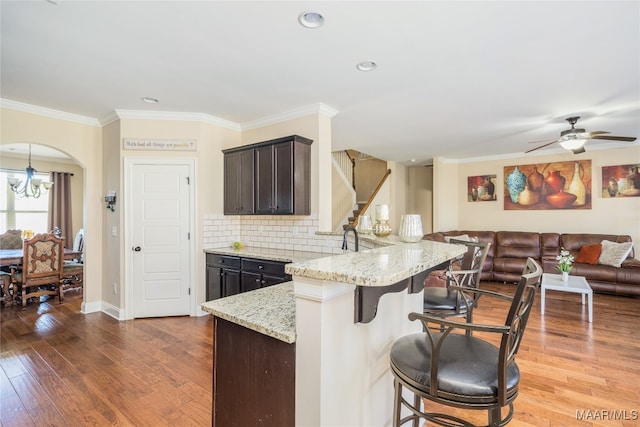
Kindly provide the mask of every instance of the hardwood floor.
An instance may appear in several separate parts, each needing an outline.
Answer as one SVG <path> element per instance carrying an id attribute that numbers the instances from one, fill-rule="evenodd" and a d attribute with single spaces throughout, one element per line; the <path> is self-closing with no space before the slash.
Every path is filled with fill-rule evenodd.
<path id="1" fill-rule="evenodd" d="M 210 316 L 195 318 L 186 317 L 141 319 L 120 322 L 102 313 L 80 314 L 81 297 L 67 296 L 61 306 L 56 299 L 38 304 L 30 304 L 25 312 L 17 307 L 3 307 L 1 311 L 0 368 L 0 418 L 2 426 L 210 426 L 212 393 L 212 322 Z"/>
<path id="2" fill-rule="evenodd" d="M 25 312 L 13 306 L 1 308 L 0 363 L 0 418 L 2 426 L 174 426 L 211 426 L 212 350 L 212 323 L 209 316 L 197 318 L 182 317 L 146 319 L 119 322 L 102 313 L 79 314 L 80 299 L 70 294 L 62 305 L 55 301 L 29 305 Z M 579 295 L 548 291 L 545 316 L 540 316 L 540 299 L 538 295 L 517 361 L 522 372 L 520 395 L 515 402 L 515 414 L 510 426 L 640 426 L 640 320 L 639 299 L 596 294 L 594 302 L 594 323 L 588 323 L 586 306 L 582 306 Z M 475 320 L 493 322 L 504 317 L 504 304 L 481 301 Z M 507 292 L 513 285 L 486 283 L 482 287 Z"/>

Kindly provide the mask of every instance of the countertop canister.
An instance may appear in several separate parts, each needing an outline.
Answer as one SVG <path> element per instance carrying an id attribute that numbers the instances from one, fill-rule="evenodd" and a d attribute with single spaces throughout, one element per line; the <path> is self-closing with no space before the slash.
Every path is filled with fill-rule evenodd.
<path id="1" fill-rule="evenodd" d="M 421 241 L 424 235 L 421 220 L 421 216 L 417 214 L 406 214 L 401 216 L 399 231 L 399 235 L 400 239 L 404 242 L 416 242 Z"/>

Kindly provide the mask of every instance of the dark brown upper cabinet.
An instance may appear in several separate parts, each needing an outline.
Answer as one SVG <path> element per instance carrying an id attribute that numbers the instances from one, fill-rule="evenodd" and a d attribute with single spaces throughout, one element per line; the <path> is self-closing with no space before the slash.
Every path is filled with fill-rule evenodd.
<path id="1" fill-rule="evenodd" d="M 225 214 L 291 215 L 310 215 L 310 172 L 311 146 L 312 140 L 294 135 L 223 151 L 225 158 Z M 238 174 L 231 171 L 236 162 L 227 160 L 228 156 L 249 151 L 253 159 L 253 182 L 245 187 L 245 183 L 236 178 Z M 234 199 L 226 194 L 231 194 L 239 187 L 243 198 L 246 192 L 252 191 L 254 204 L 252 212 L 229 209 Z"/>
<path id="2" fill-rule="evenodd" d="M 254 214 L 254 150 L 246 150 L 227 153 L 224 156 L 224 215 Z"/>

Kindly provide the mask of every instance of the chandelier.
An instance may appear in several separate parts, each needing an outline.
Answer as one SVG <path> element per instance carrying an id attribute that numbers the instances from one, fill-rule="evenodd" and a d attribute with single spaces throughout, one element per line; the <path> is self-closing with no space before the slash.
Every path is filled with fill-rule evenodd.
<path id="1" fill-rule="evenodd" d="M 21 179 L 14 177 L 8 177 L 7 181 L 11 189 L 18 197 L 35 198 L 39 197 L 52 187 L 53 182 L 43 182 L 42 179 L 36 178 L 34 176 L 37 171 L 31 166 L 31 144 L 29 144 L 29 150 L 28 165 L 26 168 L 26 175 L 24 183 Z M 44 187 L 44 191 L 40 190 Z"/>

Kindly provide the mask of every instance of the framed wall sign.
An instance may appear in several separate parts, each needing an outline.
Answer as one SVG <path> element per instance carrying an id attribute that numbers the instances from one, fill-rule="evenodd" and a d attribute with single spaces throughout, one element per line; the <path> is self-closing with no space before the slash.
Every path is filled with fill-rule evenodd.
<path id="1" fill-rule="evenodd" d="M 196 151 L 197 147 L 197 141 L 194 139 L 156 139 L 134 138 L 123 138 L 123 149 L 130 150 L 162 151 Z"/>

